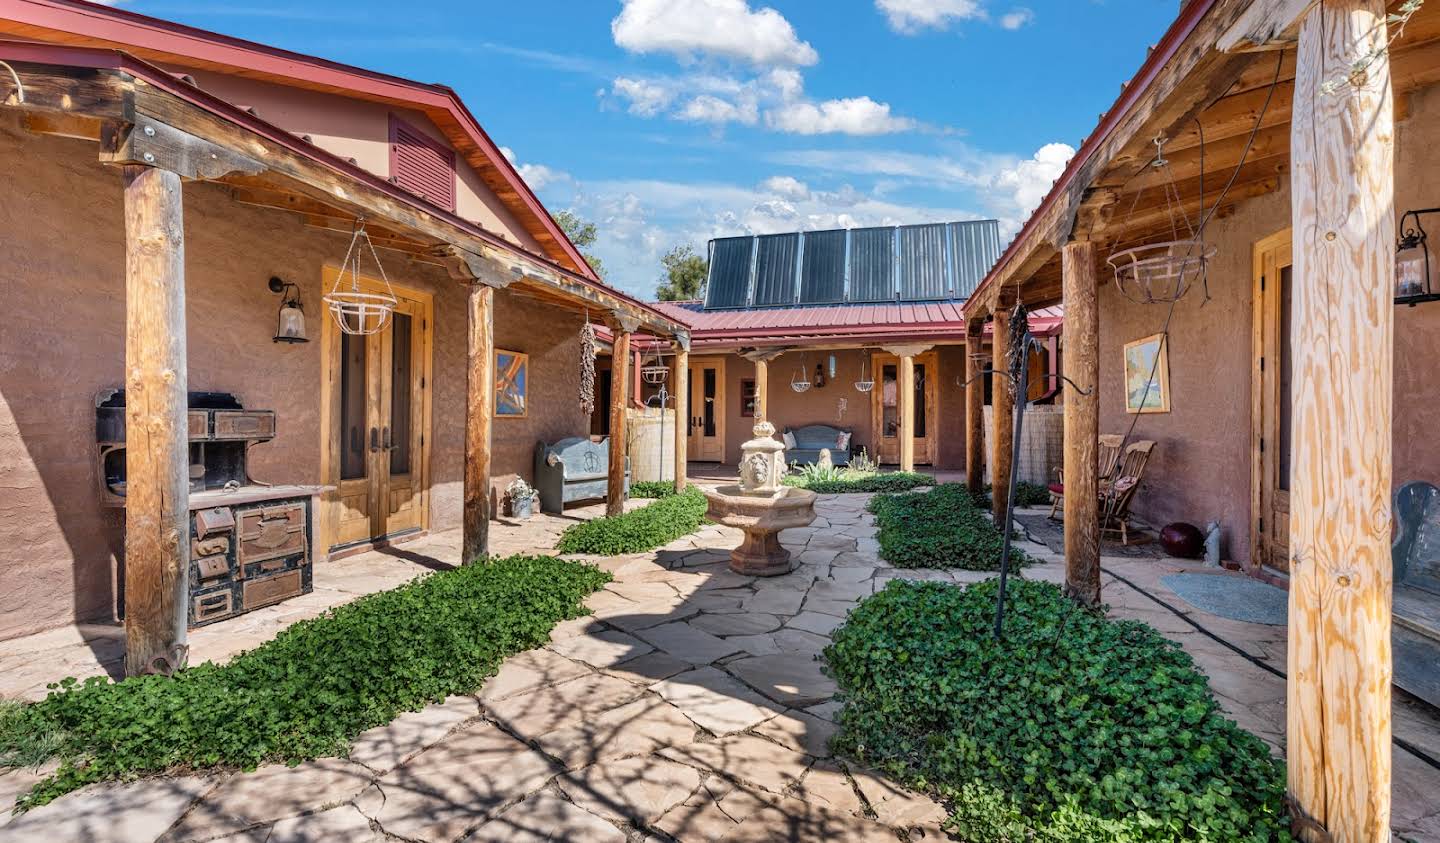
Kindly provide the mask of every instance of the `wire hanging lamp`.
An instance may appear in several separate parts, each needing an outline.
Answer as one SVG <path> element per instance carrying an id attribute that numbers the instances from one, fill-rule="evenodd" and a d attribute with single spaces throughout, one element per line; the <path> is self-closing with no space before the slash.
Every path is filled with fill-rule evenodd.
<path id="1" fill-rule="evenodd" d="M 805 357 L 802 355 L 800 363 L 790 384 L 793 391 L 797 393 L 803 393 L 807 391 L 811 388 L 812 384 L 809 378 L 805 362 Z"/>
<path id="2" fill-rule="evenodd" d="M 353 235 L 333 288 L 322 298 L 341 331 L 353 335 L 367 335 L 379 333 L 389 324 L 398 302 L 366 230 L 363 219 L 357 219 Z M 361 257 L 367 251 L 385 288 L 385 293 L 369 292 L 361 288 Z"/>
<path id="3" fill-rule="evenodd" d="M 650 357 L 649 362 L 643 364 L 640 371 L 644 382 L 651 385 L 659 385 L 668 382 L 669 368 L 663 362 L 660 356 L 657 352 Z"/>
<path id="4" fill-rule="evenodd" d="M 868 354 L 862 357 L 862 367 L 860 375 L 860 379 L 854 382 L 854 387 L 858 392 L 865 393 L 869 393 L 874 387 L 875 383 L 869 372 Z"/>
<path id="5" fill-rule="evenodd" d="M 1127 299 L 1140 304 L 1170 303 L 1180 300 L 1195 282 L 1207 285 L 1207 270 L 1209 261 L 1216 253 L 1216 248 L 1203 240 L 1204 214 L 1203 181 L 1200 202 L 1201 217 L 1199 230 L 1191 224 L 1164 156 L 1165 136 L 1158 135 L 1153 139 L 1157 153 L 1150 166 L 1164 174 L 1165 208 L 1171 224 L 1171 239 L 1132 247 L 1112 253 L 1107 259 L 1114 272 L 1116 287 Z"/>

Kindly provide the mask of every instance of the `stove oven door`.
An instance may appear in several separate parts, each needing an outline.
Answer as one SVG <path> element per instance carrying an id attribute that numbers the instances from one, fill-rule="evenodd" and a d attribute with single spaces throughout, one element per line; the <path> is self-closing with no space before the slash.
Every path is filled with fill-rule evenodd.
<path id="1" fill-rule="evenodd" d="M 379 333 L 367 336 L 344 334 L 327 318 L 325 328 L 331 351 L 331 377 L 327 378 L 332 422 L 326 482 L 337 487 L 329 506 L 328 542 L 332 551 L 358 548 L 419 534 L 427 525 L 428 486 L 426 476 L 428 448 L 431 302 L 426 295 L 396 289 L 399 302 L 391 323 Z"/>

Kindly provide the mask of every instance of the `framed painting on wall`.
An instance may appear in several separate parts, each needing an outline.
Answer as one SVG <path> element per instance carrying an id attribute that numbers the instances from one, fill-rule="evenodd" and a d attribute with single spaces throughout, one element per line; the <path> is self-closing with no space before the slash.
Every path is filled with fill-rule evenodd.
<path id="1" fill-rule="evenodd" d="M 1168 345 L 1162 332 L 1128 343 L 1124 347 L 1125 410 L 1130 413 L 1167 413 L 1171 411 L 1171 399 L 1168 378 Z"/>
<path id="2" fill-rule="evenodd" d="M 522 418 L 527 415 L 528 382 L 528 354 L 510 351 L 496 350 L 496 378 L 495 417 Z"/>

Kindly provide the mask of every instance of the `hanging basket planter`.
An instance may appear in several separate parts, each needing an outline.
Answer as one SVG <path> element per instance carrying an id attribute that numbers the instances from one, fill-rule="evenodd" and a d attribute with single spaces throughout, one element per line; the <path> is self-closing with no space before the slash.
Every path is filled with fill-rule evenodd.
<path id="1" fill-rule="evenodd" d="M 651 385 L 659 385 L 667 382 L 669 375 L 669 368 L 660 364 L 656 364 L 641 367 L 641 375 L 644 382 Z"/>
<path id="2" fill-rule="evenodd" d="M 1113 269 L 1117 288 L 1127 299 L 1140 304 L 1170 303 L 1180 300 L 1194 283 L 1205 281 L 1208 262 L 1216 253 L 1216 248 L 1200 240 L 1174 240 L 1130 248 L 1110 255 L 1107 261 Z"/>
<path id="3" fill-rule="evenodd" d="M 322 299 L 343 334 L 366 335 L 379 333 L 388 326 L 398 303 L 362 221 L 358 221 L 334 286 Z M 365 252 L 369 252 L 377 274 L 384 285 L 384 292 L 362 286 L 361 257 Z"/>
<path id="4" fill-rule="evenodd" d="M 855 389 L 861 393 L 868 393 L 872 391 L 875 385 L 875 382 L 869 373 L 868 361 L 862 357 L 862 363 L 860 379 L 853 383 Z"/>

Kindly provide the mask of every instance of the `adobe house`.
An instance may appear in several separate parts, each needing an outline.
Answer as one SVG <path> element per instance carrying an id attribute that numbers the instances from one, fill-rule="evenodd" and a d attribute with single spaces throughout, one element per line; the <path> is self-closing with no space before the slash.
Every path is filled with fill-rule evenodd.
<path id="1" fill-rule="evenodd" d="M 1099 600 L 1097 434 L 1119 434 L 1157 442 L 1135 510 L 1151 523 L 1220 521 L 1232 559 L 1253 574 L 1289 587 L 1288 771 L 1303 840 L 1387 838 L 1391 759 L 1391 683 L 1437 701 L 1440 600 L 1431 558 L 1408 567 L 1392 559 L 1392 494 L 1409 481 L 1440 482 L 1440 454 L 1431 419 L 1440 384 L 1440 275 L 1423 234 L 1440 202 L 1435 140 L 1440 127 L 1440 8 L 1374 0 L 1189 0 L 963 310 L 973 332 L 987 317 L 1003 323 L 1012 307 L 1064 304 L 1065 374 L 1078 383 L 1065 397 L 1065 538 L 1068 590 L 1084 600 Z M 1127 372 L 1127 348 L 1151 341 L 1148 368 Z M 1009 418 L 1014 400 L 1003 394 L 996 420 Z"/>
<path id="2" fill-rule="evenodd" d="M 757 421 L 768 420 L 780 431 L 817 426 L 837 441 L 826 444 L 838 461 L 862 448 L 871 459 L 909 471 L 919 466 L 955 471 L 965 466 L 966 353 L 978 345 L 968 341 L 960 308 L 1000 252 L 1000 235 L 996 220 L 973 221 L 719 238 L 709 244 L 710 265 L 704 301 L 654 302 L 652 306 L 689 328 L 693 342 L 687 362 L 689 381 L 688 457 L 695 462 L 734 463 Z M 1035 354 L 1037 399 L 1044 390 L 1043 374 L 1054 370 L 1057 344 L 1052 341 L 1048 354 Z M 1036 319 L 1036 332 L 1048 337 L 1058 333 L 1059 321 Z M 983 378 L 974 382 L 977 394 L 989 391 Z M 850 434 L 845 444 L 832 434 Z"/>
<path id="3" fill-rule="evenodd" d="M 305 587 L 308 568 L 330 556 L 462 527 L 464 559 L 485 553 L 493 476 L 530 476 L 535 443 L 588 434 L 590 415 L 578 399 L 580 335 L 586 315 L 609 322 L 622 345 L 634 330 L 684 347 L 687 328 L 645 304 L 602 284 L 454 92 L 76 0 L 10 0 L 0 15 L 0 152 L 8 172 L 0 189 L 0 266 L 9 314 L 0 344 L 0 639 L 114 615 L 124 586 L 128 671 L 169 670 L 183 662 L 187 615 L 225 616 L 249 603 L 279 600 Z M 191 576 L 246 579 L 226 594 L 190 594 Z M 623 452 L 611 449 L 611 505 L 619 507 Z M 617 412 L 629 398 L 622 387 L 598 413 Z"/>

